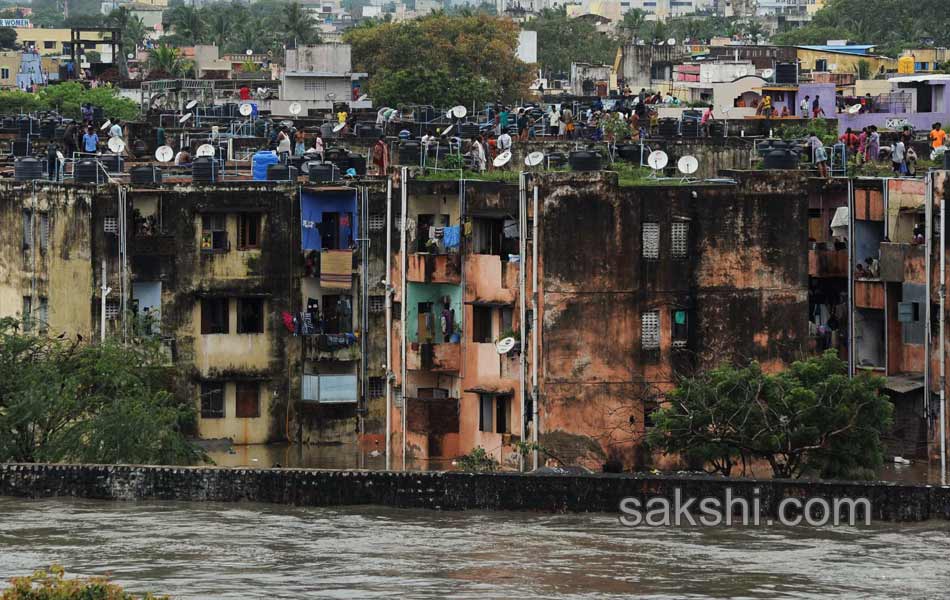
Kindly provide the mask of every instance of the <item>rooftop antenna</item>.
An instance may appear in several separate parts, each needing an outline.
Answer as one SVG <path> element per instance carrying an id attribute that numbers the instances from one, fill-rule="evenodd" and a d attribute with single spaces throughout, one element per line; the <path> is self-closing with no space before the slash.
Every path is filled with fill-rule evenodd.
<path id="1" fill-rule="evenodd" d="M 298 102 L 292 102 L 288 107 L 288 111 L 290 114 L 295 116 L 300 114 L 302 110 L 302 105 Z"/>
<path id="2" fill-rule="evenodd" d="M 121 138 L 113 137 L 109 139 L 107 145 L 109 150 L 116 154 L 122 153 L 125 148 L 125 142 Z"/>
<path id="3" fill-rule="evenodd" d="M 500 168 L 506 165 L 512 158 L 512 154 L 510 150 L 506 150 L 501 153 L 493 160 L 493 164 L 495 168 Z"/>
<path id="4" fill-rule="evenodd" d="M 695 173 L 698 169 L 698 161 L 694 156 L 688 155 L 684 155 L 677 161 L 677 167 L 680 173 L 684 175 L 683 179 L 684 183 L 690 180 L 689 176 Z"/>
<path id="5" fill-rule="evenodd" d="M 245 103 L 240 105 L 239 109 L 239 113 L 243 116 L 250 116 L 253 111 L 253 106 L 249 103 Z"/>
<path id="6" fill-rule="evenodd" d="M 525 157 L 524 161 L 525 165 L 529 167 L 533 167 L 538 165 L 542 163 L 544 159 L 544 154 L 539 151 L 535 151 L 530 153 Z"/>
<path id="7" fill-rule="evenodd" d="M 174 150 L 170 146 L 164 145 L 156 149 L 155 157 L 157 161 L 162 163 L 166 163 L 172 160 L 174 156 Z"/>
<path id="8" fill-rule="evenodd" d="M 186 106 L 186 110 L 190 110 L 194 108 L 198 104 L 198 100 L 196 99 L 192 99 L 194 100 L 189 101 Z"/>
<path id="9" fill-rule="evenodd" d="M 112 126 L 111 120 L 106 120 L 102 125 L 100 128 L 101 132 L 107 129 Z"/>
<path id="10" fill-rule="evenodd" d="M 210 157 L 214 156 L 215 151 L 214 147 L 210 144 L 203 144 L 197 148 L 196 153 L 196 157 Z"/>
<path id="11" fill-rule="evenodd" d="M 653 171 L 649 177 L 656 178 L 658 177 L 657 173 L 663 170 L 668 163 L 669 158 L 667 154 L 661 150 L 655 150 L 649 155 L 647 161 Z"/>
<path id="12" fill-rule="evenodd" d="M 179 124 L 183 124 L 185 123 L 192 118 L 193 114 L 193 113 L 189 112 L 182 116 L 179 120 Z"/>

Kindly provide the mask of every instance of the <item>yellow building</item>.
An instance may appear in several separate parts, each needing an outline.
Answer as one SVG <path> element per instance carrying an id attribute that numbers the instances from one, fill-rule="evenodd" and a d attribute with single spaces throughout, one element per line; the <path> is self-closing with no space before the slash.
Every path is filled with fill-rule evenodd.
<path id="1" fill-rule="evenodd" d="M 858 54 L 814 47 L 797 47 L 797 55 L 801 69 L 807 71 L 824 71 L 841 74 L 857 74 L 860 62 L 865 61 L 869 64 L 871 76 L 883 72 L 892 72 L 897 70 L 898 64 L 897 59 L 869 54 Z"/>
<path id="2" fill-rule="evenodd" d="M 42 55 L 70 55 L 71 35 L 71 28 L 15 28 L 18 43 L 24 48 L 34 47 L 36 51 Z M 99 43 L 95 44 L 86 42 L 84 50 L 97 51 L 105 58 L 111 51 L 109 43 Z M 83 32 L 83 38 L 102 40 L 107 39 L 107 32 Z"/>
<path id="3" fill-rule="evenodd" d="M 900 59 L 902 63 L 906 61 L 909 65 L 907 69 L 899 71 L 903 74 L 909 74 L 925 72 L 932 72 L 939 69 L 939 67 L 950 60 L 950 51 L 946 48 L 924 48 L 920 49 L 912 49 L 904 51 Z"/>

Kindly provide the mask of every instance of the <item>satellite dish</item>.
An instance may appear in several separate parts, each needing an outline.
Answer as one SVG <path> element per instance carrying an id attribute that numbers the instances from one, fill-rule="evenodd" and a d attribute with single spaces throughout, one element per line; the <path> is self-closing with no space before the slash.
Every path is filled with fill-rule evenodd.
<path id="1" fill-rule="evenodd" d="M 109 150 L 116 154 L 121 153 L 125 149 L 125 145 L 124 141 L 120 138 L 116 137 L 109 138 L 107 145 Z"/>
<path id="2" fill-rule="evenodd" d="M 515 346 L 517 342 L 514 337 L 507 337 L 500 340 L 496 343 L 496 351 L 500 354 L 506 354 L 512 350 Z"/>
<path id="3" fill-rule="evenodd" d="M 157 161 L 164 163 L 171 161 L 174 157 L 174 150 L 170 146 L 164 145 L 158 148 L 155 152 L 155 157 Z"/>
<path id="4" fill-rule="evenodd" d="M 674 38 L 669 38 L 666 43 L 670 46 L 675 46 L 676 44 L 676 39 Z"/>
<path id="5" fill-rule="evenodd" d="M 664 46 L 665 44 L 665 42 L 664 41 L 660 41 L 656 44 L 659 46 Z"/>
<path id="6" fill-rule="evenodd" d="M 293 127 L 293 121 L 287 120 L 285 120 L 280 122 L 281 125 L 285 127 L 289 128 Z"/>
<path id="7" fill-rule="evenodd" d="M 526 156 L 524 161 L 526 166 L 530 167 L 539 165 L 544 159 L 544 154 L 539 151 L 535 151 L 530 153 Z"/>
<path id="8" fill-rule="evenodd" d="M 203 144 L 197 148 L 196 153 L 196 157 L 210 157 L 214 156 L 215 151 L 214 147 L 210 144 Z"/>
<path id="9" fill-rule="evenodd" d="M 64 161 L 66 159 L 65 158 L 62 152 L 57 150 L 56 155 L 58 160 L 60 161 Z"/>
<path id="10" fill-rule="evenodd" d="M 100 128 L 101 132 L 107 129 L 112 126 L 111 120 L 106 120 L 102 125 Z"/>
<path id="11" fill-rule="evenodd" d="M 194 99 L 187 103 L 186 108 L 188 110 L 190 110 L 194 108 L 198 104 L 198 100 Z"/>
<path id="12" fill-rule="evenodd" d="M 182 124 L 189 120 L 193 115 L 194 114 L 189 112 L 181 117 L 179 120 L 179 123 Z"/>
<path id="13" fill-rule="evenodd" d="M 450 124 L 449 126 L 444 129 L 441 133 L 441 136 L 445 136 L 449 133 L 450 133 L 454 126 Z"/>
<path id="14" fill-rule="evenodd" d="M 302 110 L 301 104 L 297 102 L 293 102 L 288 106 L 288 111 L 293 115 L 299 115 Z"/>
<path id="15" fill-rule="evenodd" d="M 506 150 L 498 155 L 493 161 L 493 165 L 497 168 L 502 167 L 508 163 L 512 159 L 512 154 L 510 150 Z"/>
<path id="16" fill-rule="evenodd" d="M 847 112 L 852 115 L 857 114 L 861 111 L 862 107 L 860 104 L 854 104 L 847 109 Z"/>
<path id="17" fill-rule="evenodd" d="M 249 56 L 254 54 L 252 49 L 247 49 L 245 52 L 245 54 Z"/>
<path id="18" fill-rule="evenodd" d="M 243 116 L 247 116 L 251 115 L 253 111 L 253 106 L 249 103 L 245 103 L 240 105 L 239 109 L 239 113 Z"/>
<path id="19" fill-rule="evenodd" d="M 337 125 L 333 127 L 333 131 L 334 133 L 338 133 L 344 129 L 346 125 L 346 123 L 338 123 Z"/>
<path id="20" fill-rule="evenodd" d="M 359 96 L 356 101 L 358 102 L 362 102 L 366 100 L 368 96 L 367 94 L 363 94 Z"/>
<path id="21" fill-rule="evenodd" d="M 698 169 L 698 160 L 693 156 L 689 155 L 685 155 L 678 160 L 677 167 L 680 172 L 685 175 L 689 175 L 695 173 Z"/>
<path id="22" fill-rule="evenodd" d="M 134 59 L 134 54 L 132 53 L 128 53 L 127 55 L 127 59 L 130 60 Z"/>
<path id="23" fill-rule="evenodd" d="M 331 101 L 335 100 L 336 96 L 337 95 L 333 92 L 330 92 L 326 94 L 326 100 Z"/>
<path id="24" fill-rule="evenodd" d="M 451 109 L 452 116 L 456 118 L 460 119 L 464 118 L 467 114 L 467 108 L 463 105 L 457 105 Z"/>
<path id="25" fill-rule="evenodd" d="M 774 74 L 774 70 L 772 69 L 765 69 L 762 73 L 762 77 L 765 79 L 770 79 Z"/>
<path id="26" fill-rule="evenodd" d="M 655 170 L 662 170 L 668 163 L 668 155 L 661 150 L 656 150 L 649 155 L 647 161 L 650 167 Z"/>

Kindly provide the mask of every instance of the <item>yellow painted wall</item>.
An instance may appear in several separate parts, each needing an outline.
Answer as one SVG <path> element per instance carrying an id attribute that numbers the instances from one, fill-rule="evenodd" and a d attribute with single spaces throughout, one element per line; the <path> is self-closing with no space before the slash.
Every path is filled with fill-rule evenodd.
<path id="1" fill-rule="evenodd" d="M 230 438 L 236 444 L 259 444 L 267 442 L 268 430 L 272 395 L 267 385 L 263 381 L 260 385 L 260 416 L 255 418 L 236 418 L 236 384 L 228 381 L 225 385 L 224 418 L 207 419 L 200 416 L 200 398 L 198 402 L 198 428 L 199 436 L 204 439 L 219 439 Z"/>
<path id="2" fill-rule="evenodd" d="M 12 88 L 16 87 L 16 75 L 19 70 L 21 60 L 19 52 L 2 52 L 0 55 L 0 87 L 7 88 Z"/>
<path id="3" fill-rule="evenodd" d="M 897 60 L 892 58 L 871 56 L 863 56 L 798 48 L 797 57 L 801 62 L 801 68 L 805 70 L 814 70 L 816 61 L 820 59 L 826 59 L 830 70 L 831 64 L 837 67 L 831 72 L 838 73 L 857 73 L 858 61 L 865 60 L 871 65 L 872 74 L 878 72 L 882 64 L 887 72 L 897 70 Z"/>
<path id="4" fill-rule="evenodd" d="M 68 54 L 64 49 L 64 44 L 69 44 L 71 40 L 71 30 L 67 28 L 15 28 L 18 43 L 24 47 L 33 44 L 37 52 L 43 55 L 57 55 Z M 83 38 L 103 40 L 104 32 L 83 32 Z M 109 44 L 97 44 L 96 52 L 108 52 Z"/>

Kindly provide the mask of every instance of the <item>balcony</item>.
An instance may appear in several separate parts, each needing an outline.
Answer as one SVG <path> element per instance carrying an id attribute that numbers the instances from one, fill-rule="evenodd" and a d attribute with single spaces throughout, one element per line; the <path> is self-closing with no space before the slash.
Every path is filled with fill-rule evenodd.
<path id="1" fill-rule="evenodd" d="M 131 256 L 139 255 L 160 256 L 174 256 L 179 253 L 178 243 L 175 236 L 158 234 L 150 235 L 141 235 L 137 234 L 130 237 L 128 251 Z"/>
<path id="2" fill-rule="evenodd" d="M 417 283 L 441 283 L 457 285 L 461 283 L 461 261 L 460 254 L 456 253 L 442 254 L 416 253 L 408 255 L 407 268 L 407 281 Z"/>
<path id="3" fill-rule="evenodd" d="M 305 360 L 316 361 L 326 361 L 349 362 L 360 360 L 360 348 L 357 338 L 352 334 L 317 334 L 302 336 L 302 341 Z"/>
<path id="4" fill-rule="evenodd" d="M 809 276 L 819 278 L 828 278 L 847 277 L 848 271 L 848 253 L 846 249 L 830 249 L 816 248 L 809 250 L 808 260 L 809 270 L 808 268 Z"/>
<path id="5" fill-rule="evenodd" d="M 854 304 L 856 308 L 874 309 L 883 310 L 884 306 L 884 285 L 882 281 L 861 279 L 854 282 Z"/>
<path id="6" fill-rule="evenodd" d="M 456 372 L 460 371 L 461 355 L 461 343 L 412 343 L 407 350 L 407 369 L 415 371 Z"/>
<path id="7" fill-rule="evenodd" d="M 886 243 L 880 243 L 880 277 L 882 281 L 895 282 L 909 282 L 924 283 L 926 276 L 924 257 L 925 249 L 924 244 L 896 243 Z"/>

